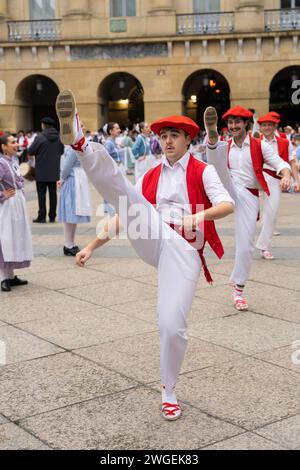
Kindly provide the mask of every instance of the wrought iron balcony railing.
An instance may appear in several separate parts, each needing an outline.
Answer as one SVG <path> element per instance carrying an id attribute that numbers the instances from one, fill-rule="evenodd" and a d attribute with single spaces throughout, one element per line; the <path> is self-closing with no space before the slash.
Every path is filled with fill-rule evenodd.
<path id="1" fill-rule="evenodd" d="M 217 13 L 189 14 L 181 15 L 177 15 L 177 34 L 180 35 L 213 34 L 224 33 L 229 33 L 234 31 L 234 12 L 219 12 Z"/>
<path id="2" fill-rule="evenodd" d="M 59 40 L 61 37 L 61 20 L 32 20 L 30 21 L 22 21 L 8 22 L 8 37 L 9 41 L 46 41 Z"/>
<path id="3" fill-rule="evenodd" d="M 269 10 L 265 11 L 265 27 L 266 31 L 283 31 L 300 30 L 300 8 L 295 8 L 291 9 Z"/>

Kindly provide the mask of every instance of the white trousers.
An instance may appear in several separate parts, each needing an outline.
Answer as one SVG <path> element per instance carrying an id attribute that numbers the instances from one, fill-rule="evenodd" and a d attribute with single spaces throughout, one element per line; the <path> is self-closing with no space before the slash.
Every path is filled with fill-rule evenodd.
<path id="1" fill-rule="evenodd" d="M 114 206 L 121 219 L 130 241 L 137 254 L 147 263 L 158 268 L 158 319 L 160 335 L 160 353 L 161 379 L 167 393 L 172 391 L 176 384 L 187 346 L 187 321 L 201 269 L 201 265 L 198 253 L 189 243 L 166 224 L 154 208 L 136 189 L 120 171 L 118 167 L 101 144 L 92 143 L 84 154 L 77 153 L 81 161 L 82 166 L 95 187 L 108 202 Z M 142 236 L 135 236 L 132 226 L 139 225 Z"/>
<path id="2" fill-rule="evenodd" d="M 1 269 L 0 270 L 0 282 L 1 282 L 8 279 L 13 279 L 14 277 L 14 270 L 9 268 L 3 268 Z"/>
<path id="3" fill-rule="evenodd" d="M 233 185 L 232 179 L 227 165 L 228 157 L 228 144 L 220 142 L 215 150 L 207 148 L 207 159 L 208 163 L 214 165 L 223 184 L 235 202 L 235 262 L 233 271 L 230 278 L 232 283 L 244 286 L 249 279 L 254 248 L 255 235 L 257 218 L 259 210 L 259 198 L 251 193 L 248 189 L 238 185 Z"/>
<path id="4" fill-rule="evenodd" d="M 269 197 L 264 194 L 264 206 L 262 224 L 262 228 L 256 244 L 256 247 L 261 250 L 265 250 L 269 251 L 271 246 L 272 238 L 275 228 L 280 205 L 281 193 L 280 184 L 280 180 L 277 179 L 265 173 L 265 178 L 268 184 L 270 191 L 270 195 Z"/>

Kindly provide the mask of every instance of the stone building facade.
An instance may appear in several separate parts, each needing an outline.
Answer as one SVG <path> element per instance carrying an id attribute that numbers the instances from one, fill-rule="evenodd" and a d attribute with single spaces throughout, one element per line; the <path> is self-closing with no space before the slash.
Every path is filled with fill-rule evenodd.
<path id="1" fill-rule="evenodd" d="M 54 104 L 59 89 L 70 88 L 76 93 L 81 115 L 87 128 L 95 130 L 109 120 L 124 123 L 128 121 L 153 120 L 164 115 L 184 113 L 196 119 L 201 126 L 203 110 L 209 104 L 215 105 L 220 114 L 230 105 L 240 104 L 261 114 L 271 109 L 279 111 L 283 117 L 283 124 L 300 122 L 300 107 L 292 97 L 300 77 L 300 0 L 77 0 L 0 0 L 0 129 L 14 131 L 20 129 L 39 128 L 40 116 L 55 115 Z"/>

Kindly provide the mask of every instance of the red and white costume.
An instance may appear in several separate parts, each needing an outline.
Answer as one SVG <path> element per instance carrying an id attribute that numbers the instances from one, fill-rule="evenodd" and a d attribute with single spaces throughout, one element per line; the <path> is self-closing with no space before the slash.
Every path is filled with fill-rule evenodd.
<path id="1" fill-rule="evenodd" d="M 269 198 L 264 196 L 264 207 L 261 232 L 256 243 L 256 248 L 263 251 L 270 251 L 272 238 L 276 226 L 276 222 L 280 204 L 281 195 L 280 180 L 276 174 L 275 174 L 270 165 L 265 164 L 264 167 L 265 178 L 269 188 L 270 194 Z M 274 153 L 280 156 L 284 162 L 289 164 L 293 159 L 293 147 L 291 143 L 287 138 L 283 139 L 279 137 L 275 136 L 271 141 L 266 139 L 265 137 L 262 137 L 262 141 L 270 145 Z M 259 122 L 267 122 L 262 120 Z"/>
<path id="2" fill-rule="evenodd" d="M 207 147 L 207 158 L 209 163 L 214 165 L 222 182 L 235 202 L 235 240 L 236 244 L 234 268 L 230 278 L 232 283 L 236 285 L 244 286 L 249 278 L 253 253 L 256 228 L 256 223 L 259 212 L 259 190 L 262 190 L 269 195 L 269 188 L 263 170 L 264 164 L 268 164 L 278 174 L 285 168 L 289 168 L 288 163 L 284 162 L 272 149 L 268 144 L 259 140 L 253 138 L 248 135 L 244 141 L 241 149 L 232 139 L 227 143 L 219 142 L 215 148 Z M 228 111 L 223 117 L 229 116 L 249 118 L 249 113 L 246 109 L 243 115 L 243 108 L 237 107 Z"/>
<path id="3" fill-rule="evenodd" d="M 118 213 L 132 245 L 138 255 L 147 263 L 158 268 L 158 318 L 160 334 L 161 360 L 161 381 L 169 392 L 174 389 L 187 346 L 187 338 L 186 331 L 188 318 L 201 269 L 201 260 L 197 249 L 203 246 L 204 239 L 201 233 L 196 247 L 170 227 L 181 224 L 184 216 L 196 212 L 198 204 L 206 208 L 221 202 L 234 203 L 222 184 L 214 168 L 197 160 L 187 152 L 172 168 L 165 157 L 161 165 L 148 171 L 134 187 L 124 176 L 101 144 L 90 143 L 84 154 L 77 152 L 83 167 L 95 187 L 109 203 L 113 205 Z M 219 258 L 223 255 L 223 249 L 213 222 L 204 222 L 204 236 Z M 139 224 L 141 236 L 133 236 L 131 228 Z M 205 267 L 207 279 L 209 275 Z"/>

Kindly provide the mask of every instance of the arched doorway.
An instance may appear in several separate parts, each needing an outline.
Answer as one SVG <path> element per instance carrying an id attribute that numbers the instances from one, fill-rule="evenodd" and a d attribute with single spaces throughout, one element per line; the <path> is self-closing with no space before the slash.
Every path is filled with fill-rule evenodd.
<path id="1" fill-rule="evenodd" d="M 300 65 L 296 66 L 291 66 L 283 69 L 278 72 L 271 81 L 270 90 L 270 111 L 276 111 L 282 116 L 281 125 L 284 126 L 288 125 L 295 126 L 296 124 L 300 125 L 300 117 L 299 110 L 300 112 L 299 104 L 293 102 L 292 97 L 296 90 L 292 86 L 295 81 L 300 80 Z"/>
<path id="2" fill-rule="evenodd" d="M 59 89 L 53 80 L 43 75 L 31 75 L 23 80 L 18 86 L 16 90 L 16 100 L 17 108 L 16 119 L 17 129 L 30 130 L 28 129 L 41 130 L 41 125 L 40 120 L 44 117 L 52 117 L 58 124 L 55 108 L 55 103 L 57 96 L 59 93 Z"/>
<path id="3" fill-rule="evenodd" d="M 203 121 L 203 114 L 207 106 L 214 106 L 217 110 L 219 118 L 223 115 L 230 106 L 230 88 L 228 83 L 224 76 L 215 70 L 205 69 L 195 72 L 186 79 L 183 88 L 183 113 L 197 122 L 203 130 L 204 126 Z"/>
<path id="4" fill-rule="evenodd" d="M 121 126 L 130 123 L 142 122 L 144 119 L 144 91 L 142 85 L 133 75 L 123 72 L 118 72 L 110 75 L 103 80 L 99 87 L 98 93 L 99 113 L 99 122 L 100 126 L 108 122 L 118 122 Z"/>

